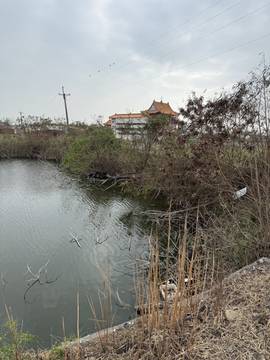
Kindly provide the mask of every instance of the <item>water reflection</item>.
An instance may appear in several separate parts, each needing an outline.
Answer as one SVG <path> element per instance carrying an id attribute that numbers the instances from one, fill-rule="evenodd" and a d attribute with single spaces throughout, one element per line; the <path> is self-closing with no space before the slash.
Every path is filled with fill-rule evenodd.
<path id="1" fill-rule="evenodd" d="M 81 315 L 80 323 L 82 335 L 96 330 L 96 323 L 90 310 L 89 298 L 93 303 L 100 318 L 99 304 L 109 282 L 111 287 L 112 309 L 115 324 L 124 321 L 133 315 L 134 296 L 133 271 L 134 260 L 147 251 L 147 238 L 141 225 L 130 217 L 131 212 L 142 207 L 141 203 L 93 188 L 83 189 L 53 165 L 48 163 L 25 161 L 5 161 L 0 163 L 0 280 L 1 296 L 0 301 L 1 321 L 5 319 L 4 303 L 8 305 L 17 319 L 23 320 L 23 327 L 38 336 L 43 344 L 49 345 L 52 339 L 62 336 L 62 322 L 64 318 L 66 336 L 74 334 L 76 326 L 76 295 L 79 290 Z M 47 263 L 46 274 L 47 279 L 58 279 L 50 284 L 45 281 L 37 282 L 27 293 L 28 304 L 24 302 L 23 296 L 27 288 L 43 264 Z M 81 247 L 72 242 L 72 236 L 76 236 L 80 241 Z"/>

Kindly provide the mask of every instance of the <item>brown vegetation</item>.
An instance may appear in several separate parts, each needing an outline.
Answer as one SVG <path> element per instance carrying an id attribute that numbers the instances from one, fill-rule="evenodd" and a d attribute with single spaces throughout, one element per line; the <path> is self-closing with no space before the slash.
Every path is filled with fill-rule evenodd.
<path id="1" fill-rule="evenodd" d="M 181 282 L 177 282 L 177 290 L 173 300 L 167 300 L 163 305 L 163 311 L 156 306 L 159 299 L 159 283 L 154 281 L 149 282 L 151 296 L 148 301 L 149 313 L 144 315 L 128 328 L 122 327 L 111 332 L 103 331 L 89 342 L 85 341 L 79 348 L 77 344 L 72 345 L 64 344 L 50 352 L 40 353 L 40 360 L 75 359 L 104 360 L 117 359 L 121 360 L 128 359 L 162 359 L 166 360 L 181 359 L 243 359 L 268 359 L 270 355 L 270 343 L 268 339 L 270 320 L 268 283 L 270 279 L 270 259 L 263 258 L 222 280 L 215 279 L 214 286 L 197 294 L 196 292 L 197 286 L 179 286 Z M 205 286 L 207 278 L 203 277 L 201 284 Z"/>

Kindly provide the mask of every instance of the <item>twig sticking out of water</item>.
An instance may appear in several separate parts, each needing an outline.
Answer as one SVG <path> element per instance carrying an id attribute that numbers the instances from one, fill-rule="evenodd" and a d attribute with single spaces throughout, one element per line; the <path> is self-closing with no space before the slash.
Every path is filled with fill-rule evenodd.
<path id="1" fill-rule="evenodd" d="M 100 240 L 98 236 L 96 236 L 95 243 L 96 245 L 100 245 L 107 241 L 108 239 L 108 237 L 106 237 L 102 240 Z"/>
<path id="2" fill-rule="evenodd" d="M 81 239 L 77 238 L 79 237 L 74 234 L 70 233 L 70 234 L 72 237 L 73 238 L 69 241 L 72 243 L 76 243 L 79 248 L 81 248 L 81 244 L 80 243 Z"/>
<path id="3" fill-rule="evenodd" d="M 26 274 L 29 274 L 33 277 L 27 280 L 27 282 L 28 286 L 24 294 L 24 299 L 25 303 L 29 303 L 27 300 L 27 295 L 31 288 L 32 288 L 37 284 L 42 285 L 47 284 L 51 284 L 57 281 L 60 276 L 57 277 L 53 280 L 48 280 L 47 273 L 47 267 L 50 261 L 49 259 L 46 263 L 47 264 L 42 265 L 36 273 L 33 272 L 30 265 L 27 264 L 27 270 Z"/>
<path id="4" fill-rule="evenodd" d="M 115 293 L 116 305 L 117 305 L 122 308 L 127 308 L 131 307 L 131 305 L 124 302 L 120 297 L 118 289 L 118 287 Z"/>

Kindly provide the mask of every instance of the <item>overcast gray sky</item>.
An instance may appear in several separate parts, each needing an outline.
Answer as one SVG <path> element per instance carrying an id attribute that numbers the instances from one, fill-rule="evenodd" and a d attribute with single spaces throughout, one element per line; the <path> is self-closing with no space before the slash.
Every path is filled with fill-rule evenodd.
<path id="1" fill-rule="evenodd" d="M 200 94 L 206 89 L 209 95 L 220 89 L 229 87 L 235 82 L 246 77 L 249 71 L 255 68 L 261 60 L 260 52 L 264 52 L 268 62 L 270 54 L 270 2 L 266 0 L 104 0 L 0 0 L 0 42 L 1 46 L 0 65 L 0 117 L 7 116 L 15 119 L 19 111 L 33 115 L 64 116 L 62 100 L 58 94 L 63 83 L 67 92 L 71 93 L 68 103 L 71 120 L 89 121 L 95 114 L 107 116 L 116 112 L 139 111 L 149 107 L 153 99 L 169 101 L 176 111 L 193 89 Z"/>

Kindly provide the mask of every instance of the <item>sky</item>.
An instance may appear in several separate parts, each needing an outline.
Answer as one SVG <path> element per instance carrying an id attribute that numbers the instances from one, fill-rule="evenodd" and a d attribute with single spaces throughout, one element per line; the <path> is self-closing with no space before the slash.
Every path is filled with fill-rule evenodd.
<path id="1" fill-rule="evenodd" d="M 7 117 L 15 119 L 20 111 L 27 115 L 58 117 L 64 117 L 63 99 L 59 95 L 62 84 L 71 95 L 68 99 L 69 115 L 72 121 L 94 122 L 99 115 L 103 116 L 105 121 L 110 114 L 141 111 L 149 108 L 154 99 L 169 102 L 175 111 L 182 107 L 192 91 L 209 97 L 223 89 L 228 89 L 237 81 L 247 78 L 249 72 L 255 69 L 264 57 L 269 63 L 270 55 L 270 2 L 266 0 L 135 0 L 0 0 L 0 118 Z"/>

